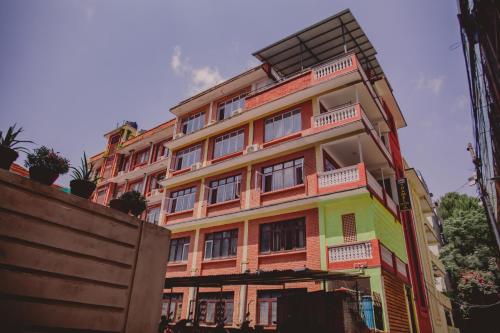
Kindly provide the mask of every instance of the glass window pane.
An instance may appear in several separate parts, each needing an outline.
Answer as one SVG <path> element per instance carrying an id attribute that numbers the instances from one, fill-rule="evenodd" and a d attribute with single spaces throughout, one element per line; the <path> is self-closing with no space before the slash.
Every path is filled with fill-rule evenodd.
<path id="1" fill-rule="evenodd" d="M 208 323 L 213 323 L 215 320 L 215 302 L 210 302 L 207 304 L 206 317 L 205 321 Z"/>
<path id="2" fill-rule="evenodd" d="M 294 169 L 292 168 L 288 168 L 284 170 L 284 188 L 291 187 L 295 185 L 294 173 Z"/>
<path id="3" fill-rule="evenodd" d="M 272 306 L 271 313 L 271 324 L 273 324 L 273 325 L 277 323 L 277 301 L 273 301 L 271 305 Z"/>
<path id="4" fill-rule="evenodd" d="M 269 303 L 266 301 L 262 301 L 264 302 L 259 302 L 259 324 L 262 325 L 268 326 L 269 324 Z"/>
<path id="5" fill-rule="evenodd" d="M 280 171 L 275 171 L 273 174 L 273 190 L 283 189 L 283 170 L 278 170 Z"/>

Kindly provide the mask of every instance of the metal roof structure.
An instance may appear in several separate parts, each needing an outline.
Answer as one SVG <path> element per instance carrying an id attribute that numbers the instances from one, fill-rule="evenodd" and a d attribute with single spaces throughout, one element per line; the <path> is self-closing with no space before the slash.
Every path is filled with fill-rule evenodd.
<path id="1" fill-rule="evenodd" d="M 322 63 L 327 60 L 348 52 L 355 52 L 365 71 L 376 77 L 381 77 L 383 72 L 375 56 L 376 51 L 349 9 L 347 9 L 289 36 L 252 54 L 259 60 L 270 65 L 282 76 L 289 76 L 311 67 Z"/>
<path id="2" fill-rule="evenodd" d="M 232 285 L 280 285 L 285 283 L 329 280 L 344 279 L 353 279 L 359 277 L 359 274 L 338 272 L 331 272 L 320 270 L 314 270 L 305 268 L 297 270 L 285 270 L 259 271 L 252 273 L 199 276 L 193 276 L 166 278 L 164 286 L 167 289 L 177 287 L 218 287 Z"/>

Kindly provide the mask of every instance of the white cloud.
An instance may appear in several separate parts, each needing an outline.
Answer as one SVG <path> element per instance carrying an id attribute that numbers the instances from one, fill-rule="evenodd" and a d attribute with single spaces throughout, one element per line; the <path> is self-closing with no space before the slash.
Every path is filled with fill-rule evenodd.
<path id="1" fill-rule="evenodd" d="M 220 73 L 217 68 L 213 68 L 209 66 L 196 67 L 190 64 L 189 58 L 183 56 L 181 46 L 176 46 L 171 58 L 170 65 L 174 73 L 183 77 L 188 80 L 188 93 L 193 94 L 202 91 L 222 82 L 225 80 Z"/>
<path id="2" fill-rule="evenodd" d="M 436 77 L 427 77 L 423 74 L 421 73 L 418 80 L 416 81 L 416 85 L 417 89 L 423 90 L 427 90 L 431 91 L 435 96 L 439 95 L 443 85 L 445 77 L 443 75 Z"/>

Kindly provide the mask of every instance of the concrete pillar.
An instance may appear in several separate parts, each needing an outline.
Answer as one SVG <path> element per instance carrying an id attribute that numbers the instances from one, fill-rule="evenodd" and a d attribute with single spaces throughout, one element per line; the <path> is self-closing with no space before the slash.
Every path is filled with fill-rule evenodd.
<path id="1" fill-rule="evenodd" d="M 358 150 L 360 161 L 360 163 L 363 163 L 363 154 L 361 142 L 361 137 L 359 136 L 357 137 L 358 141 Z"/>

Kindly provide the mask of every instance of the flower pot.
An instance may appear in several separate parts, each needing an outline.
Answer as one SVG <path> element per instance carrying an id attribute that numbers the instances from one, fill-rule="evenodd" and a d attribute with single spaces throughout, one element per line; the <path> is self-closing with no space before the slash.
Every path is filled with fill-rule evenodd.
<path id="1" fill-rule="evenodd" d="M 89 199 L 96 187 L 96 186 L 93 182 L 86 180 L 75 179 L 70 181 L 70 185 L 71 193 L 77 196 L 87 199 Z"/>
<path id="2" fill-rule="evenodd" d="M 5 170 L 9 170 L 11 165 L 18 157 L 18 153 L 14 150 L 10 148 L 3 146 L 0 145 L 0 168 Z"/>
<path id="3" fill-rule="evenodd" d="M 34 166 L 29 168 L 29 173 L 30 179 L 41 183 L 47 185 L 52 185 L 59 176 L 59 174 L 54 172 L 51 170 L 45 167 L 41 166 Z"/>
<path id="4" fill-rule="evenodd" d="M 112 199 L 109 203 L 109 207 L 125 213 L 128 213 L 130 209 L 129 208 L 124 200 L 120 199 Z"/>

